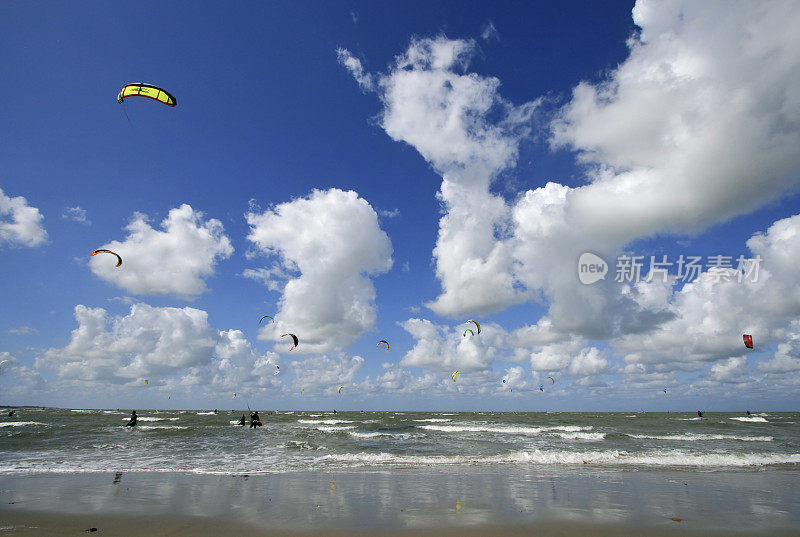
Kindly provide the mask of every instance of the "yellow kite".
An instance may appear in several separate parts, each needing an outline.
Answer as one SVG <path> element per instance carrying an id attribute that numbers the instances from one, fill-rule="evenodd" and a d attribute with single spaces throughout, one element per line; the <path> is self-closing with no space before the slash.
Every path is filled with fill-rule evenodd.
<path id="1" fill-rule="evenodd" d="M 118 103 L 122 103 L 125 97 L 138 96 L 147 97 L 158 101 L 171 107 L 176 106 L 177 102 L 174 96 L 165 90 L 154 85 L 143 83 L 135 83 L 124 86 L 118 94 Z"/>

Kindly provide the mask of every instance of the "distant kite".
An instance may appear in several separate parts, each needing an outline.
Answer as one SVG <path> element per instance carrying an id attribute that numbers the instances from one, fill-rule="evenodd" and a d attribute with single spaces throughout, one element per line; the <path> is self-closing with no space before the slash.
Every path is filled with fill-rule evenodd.
<path id="1" fill-rule="evenodd" d="M 470 322 L 475 324 L 477 328 L 477 333 L 480 334 L 481 329 L 480 324 L 476 321 L 471 319 L 467 321 L 468 323 Z"/>
<path id="2" fill-rule="evenodd" d="M 546 376 L 546 378 L 551 380 L 553 385 L 554 385 L 555 381 L 553 377 L 548 376 L 547 378 Z"/>
<path id="3" fill-rule="evenodd" d="M 116 267 L 118 267 L 122 265 L 122 259 L 120 255 L 110 250 L 104 249 L 97 249 L 91 253 L 91 256 L 97 255 L 99 253 L 106 253 L 111 254 L 117 257 L 117 262 Z"/>
<path id="4" fill-rule="evenodd" d="M 453 382 L 456 382 L 456 376 L 461 373 L 459 372 L 461 371 L 454 371 L 451 376 Z"/>
<path id="5" fill-rule="evenodd" d="M 754 348 L 752 335 L 747 334 L 743 334 L 743 338 L 744 344 L 747 348 L 752 349 Z"/>
<path id="6" fill-rule="evenodd" d="M 259 324 L 266 318 L 270 318 L 273 323 L 274 323 L 274 318 L 268 315 L 266 315 L 260 318 L 262 319 L 259 320 Z"/>
<path id="7" fill-rule="evenodd" d="M 471 333 L 473 337 L 475 334 L 471 329 L 467 329 L 463 331 L 463 336 L 466 337 L 467 332 Z"/>
<path id="8" fill-rule="evenodd" d="M 148 386 L 149 384 L 149 379 L 144 379 L 144 386 Z"/>
<path id="9" fill-rule="evenodd" d="M 122 103 L 126 97 L 139 96 L 150 98 L 160 102 L 168 106 L 173 107 L 177 104 L 175 97 L 165 90 L 154 85 L 143 83 L 133 83 L 125 86 L 121 89 L 118 95 L 118 103 Z"/>
<path id="10" fill-rule="evenodd" d="M 338 389 L 338 393 L 340 394 L 342 390 L 344 387 L 345 386 L 340 386 Z"/>
<path id="11" fill-rule="evenodd" d="M 299 341 L 296 335 L 289 333 L 285 334 L 284 334 L 280 337 L 283 337 L 290 336 L 295 344 L 289 349 L 290 351 L 294 349 L 298 345 Z"/>
<path id="12" fill-rule="evenodd" d="M 388 353 L 389 348 L 389 344 L 388 341 L 384 340 L 380 340 L 377 344 L 376 346 L 380 347 L 381 343 L 385 343 L 386 345 L 386 352 Z"/>

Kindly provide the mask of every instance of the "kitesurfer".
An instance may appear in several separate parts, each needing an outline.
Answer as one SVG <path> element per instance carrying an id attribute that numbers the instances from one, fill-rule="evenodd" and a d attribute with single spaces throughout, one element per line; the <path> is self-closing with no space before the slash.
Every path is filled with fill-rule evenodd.
<path id="1" fill-rule="evenodd" d="M 697 412 L 698 417 L 703 417 L 703 413 L 699 410 Z"/>
<path id="2" fill-rule="evenodd" d="M 8 412 L 8 416 L 11 417 L 15 414 L 15 410 L 12 410 Z"/>
<path id="3" fill-rule="evenodd" d="M 257 411 L 254 411 L 252 415 L 251 414 L 250 428 L 254 428 L 258 427 L 262 425 L 260 418 Z"/>
<path id="4" fill-rule="evenodd" d="M 749 417 L 751 414 L 749 410 L 747 410 L 746 413 Z"/>
<path id="5" fill-rule="evenodd" d="M 127 427 L 133 427 L 137 425 L 138 418 L 135 410 L 133 410 L 131 416 L 130 421 L 124 426 Z"/>
<path id="6" fill-rule="evenodd" d="M 241 418 L 238 423 L 239 426 L 245 426 L 246 424 L 246 417 L 244 413 L 243 413 Z"/>

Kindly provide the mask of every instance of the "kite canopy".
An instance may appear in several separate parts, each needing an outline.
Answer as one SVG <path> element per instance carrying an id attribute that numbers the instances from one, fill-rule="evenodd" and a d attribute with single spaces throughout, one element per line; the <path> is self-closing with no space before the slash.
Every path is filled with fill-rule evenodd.
<path id="1" fill-rule="evenodd" d="M 274 318 L 268 315 L 266 315 L 260 318 L 259 323 L 260 325 L 261 323 L 265 318 L 269 318 L 274 324 Z"/>
<path id="2" fill-rule="evenodd" d="M 290 336 L 295 344 L 290 348 L 290 352 L 292 350 L 298 345 L 299 341 L 296 335 L 289 333 L 285 334 L 284 334 L 280 337 L 283 337 Z"/>
<path id="3" fill-rule="evenodd" d="M 477 328 L 477 333 L 480 334 L 481 330 L 480 324 L 476 321 L 471 319 L 467 321 L 468 323 L 470 322 L 475 324 Z"/>
<path id="4" fill-rule="evenodd" d="M 338 389 L 338 393 L 342 393 L 341 392 L 344 387 L 345 386 L 340 386 Z"/>
<path id="5" fill-rule="evenodd" d="M 467 332 L 471 333 L 473 337 L 475 334 L 471 329 L 467 329 L 463 332 L 463 336 L 466 337 Z"/>
<path id="6" fill-rule="evenodd" d="M 176 106 L 177 102 L 174 96 L 165 90 L 154 85 L 143 83 L 133 83 L 125 86 L 121 89 L 118 95 L 118 103 L 122 103 L 125 97 L 138 96 L 147 97 L 158 101 L 171 107 Z"/>
<path id="7" fill-rule="evenodd" d="M 389 344 L 388 341 L 384 340 L 380 340 L 377 344 L 376 346 L 380 347 L 381 343 L 385 343 L 386 345 L 386 352 L 388 353 L 389 348 Z"/>
<path id="8" fill-rule="evenodd" d="M 546 378 L 551 380 L 553 385 L 554 385 L 555 381 L 553 377 L 548 376 L 547 378 L 546 376 Z"/>
<path id="9" fill-rule="evenodd" d="M 148 386 L 149 384 L 149 379 L 144 379 L 144 386 Z"/>
<path id="10" fill-rule="evenodd" d="M 460 371 L 454 371 L 451 376 L 451 377 L 454 383 L 456 381 L 456 377 L 459 373 L 460 375 Z"/>
<path id="11" fill-rule="evenodd" d="M 117 267 L 121 266 L 122 262 L 122 260 L 121 256 L 114 252 L 106 249 L 99 249 L 92 252 L 90 256 L 93 256 L 99 253 L 106 253 L 111 254 L 117 257 L 117 262 L 116 267 Z"/>
<path id="12" fill-rule="evenodd" d="M 752 335 L 747 334 L 743 334 L 743 338 L 744 344 L 747 348 L 752 349 L 754 348 Z"/>

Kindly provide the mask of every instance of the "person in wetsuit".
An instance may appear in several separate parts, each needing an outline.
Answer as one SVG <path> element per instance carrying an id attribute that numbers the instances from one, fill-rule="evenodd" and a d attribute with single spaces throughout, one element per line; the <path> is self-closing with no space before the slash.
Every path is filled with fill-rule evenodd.
<path id="1" fill-rule="evenodd" d="M 697 413 L 699 417 L 703 417 L 703 413 L 699 410 L 698 409 Z"/>
<path id="2" fill-rule="evenodd" d="M 238 423 L 239 426 L 243 426 L 246 425 L 246 418 L 245 414 L 242 414 L 242 416 Z"/>
<path id="3" fill-rule="evenodd" d="M 251 415 L 250 428 L 255 428 L 262 425 L 261 424 L 260 419 L 257 411 L 256 411 Z"/>
<path id="4" fill-rule="evenodd" d="M 135 427 L 137 424 L 138 418 L 135 410 L 133 410 L 132 413 L 130 420 L 125 426 L 126 427 Z"/>

